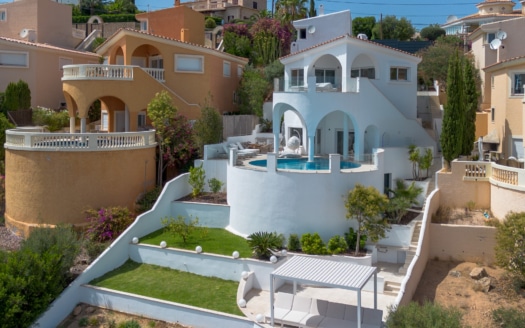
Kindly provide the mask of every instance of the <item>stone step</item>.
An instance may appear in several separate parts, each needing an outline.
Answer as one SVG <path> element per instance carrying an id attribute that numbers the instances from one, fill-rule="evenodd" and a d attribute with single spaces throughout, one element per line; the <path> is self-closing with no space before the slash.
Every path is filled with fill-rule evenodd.
<path id="1" fill-rule="evenodd" d="M 393 296 L 397 296 L 398 292 L 399 293 L 401 286 L 401 284 L 397 282 L 387 281 L 385 281 L 385 284 L 383 294 Z"/>

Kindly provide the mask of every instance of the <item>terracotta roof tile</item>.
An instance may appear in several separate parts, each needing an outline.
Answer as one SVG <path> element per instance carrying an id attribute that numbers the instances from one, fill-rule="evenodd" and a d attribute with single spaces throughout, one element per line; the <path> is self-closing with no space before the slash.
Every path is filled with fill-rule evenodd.
<path id="1" fill-rule="evenodd" d="M 79 54 L 82 55 L 90 55 L 98 58 L 100 56 L 97 54 L 92 52 L 82 51 L 54 46 L 49 44 L 32 42 L 27 41 L 18 39 L 14 39 L 5 37 L 0 37 L 0 40 L 4 40 L 4 41 L 16 43 L 18 44 L 32 46 L 38 48 L 54 50 L 66 52 Z"/>

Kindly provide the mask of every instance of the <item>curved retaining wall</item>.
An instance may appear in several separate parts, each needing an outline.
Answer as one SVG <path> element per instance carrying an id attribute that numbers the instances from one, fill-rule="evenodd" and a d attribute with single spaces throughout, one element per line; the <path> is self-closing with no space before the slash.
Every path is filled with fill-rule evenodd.
<path id="1" fill-rule="evenodd" d="M 269 163 L 268 171 L 250 169 L 245 167 L 228 166 L 228 203 L 231 207 L 230 212 L 230 229 L 242 235 L 247 235 L 259 231 L 278 232 L 287 236 L 292 233 L 299 234 L 318 232 L 324 241 L 337 234 L 342 235 L 354 224 L 354 220 L 346 220 L 346 209 L 344 205 L 344 200 L 348 192 L 357 183 L 374 186 L 379 190 L 383 190 L 383 169 L 371 166 L 368 171 L 363 170 L 344 173 L 340 170 L 326 171 L 299 172 L 272 170 Z M 378 153 L 378 163 L 382 158 L 382 153 Z"/>
<path id="2" fill-rule="evenodd" d="M 6 224 L 10 229 L 27 236 L 33 226 L 44 224 L 54 225 L 61 223 L 86 224 L 85 209 L 113 206 L 125 206 L 131 208 L 141 193 L 154 187 L 155 181 L 155 144 L 146 148 L 99 151 L 56 151 L 20 150 L 6 149 L 6 210 L 5 214 Z"/>

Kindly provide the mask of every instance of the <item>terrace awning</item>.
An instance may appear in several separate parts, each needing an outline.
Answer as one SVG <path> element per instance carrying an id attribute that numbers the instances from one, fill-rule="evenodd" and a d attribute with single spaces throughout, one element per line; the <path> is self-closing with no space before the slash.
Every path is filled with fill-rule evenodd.
<path id="1" fill-rule="evenodd" d="M 285 280 L 290 280 L 294 282 L 294 294 L 296 283 L 309 284 L 353 290 L 357 292 L 358 314 L 358 327 L 361 327 L 361 292 L 366 283 L 374 276 L 374 309 L 377 309 L 377 267 L 359 265 L 313 257 L 298 256 L 294 256 L 270 274 L 271 325 L 273 326 L 274 322 L 274 280 L 277 278 Z"/>

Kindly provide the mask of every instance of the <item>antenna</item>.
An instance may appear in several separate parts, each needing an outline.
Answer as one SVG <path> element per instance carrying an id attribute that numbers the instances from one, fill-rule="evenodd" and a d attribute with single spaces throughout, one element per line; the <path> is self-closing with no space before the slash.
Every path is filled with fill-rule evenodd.
<path id="1" fill-rule="evenodd" d="M 496 36 L 497 39 L 501 40 L 505 40 L 507 37 L 507 33 L 504 31 L 501 30 L 497 32 L 495 36 Z"/>
<path id="2" fill-rule="evenodd" d="M 359 33 L 357 36 L 358 39 L 364 40 L 368 40 L 368 36 L 367 35 L 363 33 Z"/>
<path id="3" fill-rule="evenodd" d="M 446 23 L 448 23 L 458 20 L 458 17 L 454 15 L 449 15 L 447 18 Z"/>
<path id="4" fill-rule="evenodd" d="M 309 25 L 307 29 L 309 34 L 311 34 L 315 33 L 316 29 L 316 27 L 312 25 Z"/>
<path id="5" fill-rule="evenodd" d="M 490 49 L 495 50 L 499 49 L 500 48 L 502 44 L 501 40 L 496 38 L 497 39 L 492 40 L 490 44 Z"/>
<path id="6" fill-rule="evenodd" d="M 28 36 L 29 32 L 29 30 L 27 29 L 22 29 L 19 34 L 20 37 L 22 38 L 26 38 Z"/>

